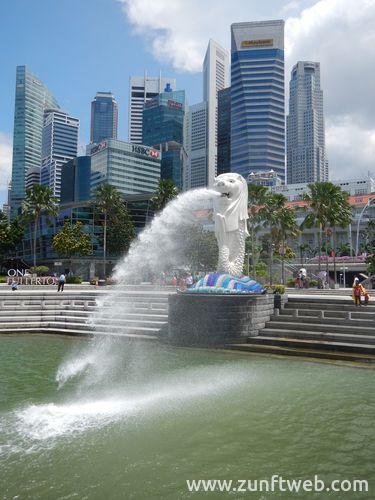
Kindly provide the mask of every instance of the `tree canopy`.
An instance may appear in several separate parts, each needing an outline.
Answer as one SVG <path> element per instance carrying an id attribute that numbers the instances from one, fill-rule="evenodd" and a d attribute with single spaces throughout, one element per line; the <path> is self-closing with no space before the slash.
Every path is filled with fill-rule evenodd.
<path id="1" fill-rule="evenodd" d="M 90 235 L 84 232 L 82 228 L 82 223 L 78 221 L 74 225 L 68 220 L 66 220 L 62 229 L 54 235 L 52 244 L 54 249 L 58 254 L 68 258 L 76 256 L 92 255 L 92 244 Z"/>

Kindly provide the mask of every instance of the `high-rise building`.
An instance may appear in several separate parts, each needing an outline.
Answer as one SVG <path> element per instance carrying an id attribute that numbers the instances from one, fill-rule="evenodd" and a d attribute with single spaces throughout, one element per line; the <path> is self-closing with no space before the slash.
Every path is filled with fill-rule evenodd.
<path id="1" fill-rule="evenodd" d="M 325 148 L 325 133 L 323 103 L 323 92 L 320 86 L 320 66 L 319 62 L 300 61 L 293 68 L 291 73 L 289 107 L 289 114 L 287 118 L 287 184 L 320 182 L 328 180 L 328 163 Z"/>
<path id="2" fill-rule="evenodd" d="M 154 193 L 157 189 L 160 178 L 160 152 L 152 148 L 142 145 L 137 145 L 122 141 L 111 139 L 107 139 L 92 149 L 91 154 L 91 193 L 99 185 L 103 183 L 107 183 L 116 187 L 123 195 L 147 193 Z"/>
<path id="3" fill-rule="evenodd" d="M 129 142 L 137 144 L 142 144 L 142 134 L 143 112 L 144 106 L 147 101 L 155 97 L 167 88 L 173 91 L 176 89 L 176 83 L 175 79 L 162 77 L 149 77 L 146 71 L 144 77 L 130 77 L 129 86 L 129 121 L 128 125 L 129 133 Z"/>
<path id="4" fill-rule="evenodd" d="M 44 113 L 44 122 L 42 138 L 41 184 L 50 187 L 54 195 L 59 199 L 61 188 L 61 168 L 64 163 L 77 156 L 78 147 L 79 119 L 70 116 L 64 111 L 57 109 L 46 109 Z"/>
<path id="5" fill-rule="evenodd" d="M 237 23 L 231 25 L 231 170 L 247 178 L 250 172 L 274 170 L 281 179 L 285 179 L 285 129 L 284 56 L 284 20 Z"/>
<path id="6" fill-rule="evenodd" d="M 61 167 L 61 193 L 60 200 L 61 204 L 68 203 L 72 203 L 88 201 L 90 198 L 91 163 L 91 156 L 80 156 L 70 160 Z"/>
<path id="7" fill-rule="evenodd" d="M 30 167 L 41 167 L 41 162 L 43 119 L 45 109 L 50 107 L 59 108 L 58 103 L 44 84 L 25 66 L 17 66 L 16 73 L 15 109 L 14 122 L 13 147 L 12 178 L 12 187 L 10 195 L 11 215 L 14 216 L 19 212 L 23 200 L 25 196 L 25 187 L 26 173 Z"/>
<path id="8" fill-rule="evenodd" d="M 212 39 L 210 39 L 203 64 L 203 99 L 207 104 L 207 180 L 208 185 L 212 187 L 217 171 L 217 135 L 218 113 L 218 102 L 217 97 L 219 91 L 229 86 L 230 82 L 229 59 L 229 52 Z"/>
<path id="9" fill-rule="evenodd" d="M 41 174 L 41 167 L 40 167 L 33 166 L 28 169 L 26 173 L 25 184 L 25 188 L 28 189 L 32 187 L 32 186 L 36 184 L 40 184 Z"/>
<path id="10" fill-rule="evenodd" d="M 186 105 L 185 91 L 181 90 L 179 91 L 168 91 L 160 94 L 147 102 L 143 114 L 143 144 L 150 146 L 161 151 L 161 179 L 172 179 L 179 190 L 183 190 L 183 184 L 187 160 L 185 137 L 186 117 L 185 113 Z"/>
<path id="11" fill-rule="evenodd" d="M 187 138 L 188 159 L 187 176 L 185 185 L 187 189 L 202 187 L 207 186 L 208 183 L 207 174 L 207 103 L 205 101 L 189 107 L 188 112 L 187 126 L 188 130 Z"/>
<path id="12" fill-rule="evenodd" d="M 90 143 L 98 143 L 105 139 L 113 138 L 117 140 L 118 120 L 118 106 L 113 94 L 110 92 L 97 92 L 91 104 L 91 120 Z"/>
<path id="13" fill-rule="evenodd" d="M 231 88 L 229 87 L 218 92 L 218 116 L 217 139 L 217 174 L 219 175 L 223 173 L 230 172 L 230 166 L 231 124 Z"/>

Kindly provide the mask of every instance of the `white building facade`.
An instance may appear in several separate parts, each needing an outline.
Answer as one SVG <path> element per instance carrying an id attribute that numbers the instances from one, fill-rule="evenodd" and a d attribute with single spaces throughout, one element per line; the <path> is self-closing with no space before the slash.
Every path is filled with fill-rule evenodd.
<path id="1" fill-rule="evenodd" d="M 202 102 L 189 107 L 187 123 L 188 137 L 187 145 L 188 149 L 188 161 L 187 176 L 185 184 L 186 188 L 190 189 L 207 186 L 207 102 Z"/>
<path id="2" fill-rule="evenodd" d="M 217 96 L 218 92 L 230 86 L 230 65 L 229 52 L 221 46 L 215 40 L 210 39 L 203 64 L 203 101 L 207 103 L 207 185 L 212 187 L 217 171 L 217 126 L 218 118 L 217 114 L 218 102 Z"/>
<path id="3" fill-rule="evenodd" d="M 61 168 L 63 164 L 77 156 L 78 149 L 79 119 L 70 116 L 64 111 L 57 109 L 46 109 L 44 115 L 42 142 L 41 184 L 50 187 L 55 197 L 60 198 L 61 186 Z"/>

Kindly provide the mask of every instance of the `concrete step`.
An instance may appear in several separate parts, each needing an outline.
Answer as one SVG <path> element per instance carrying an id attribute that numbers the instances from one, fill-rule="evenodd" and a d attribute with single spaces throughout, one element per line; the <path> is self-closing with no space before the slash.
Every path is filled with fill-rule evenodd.
<path id="1" fill-rule="evenodd" d="M 348 320 L 347 325 L 327 324 L 322 321 L 312 324 L 302 321 L 295 322 L 291 321 L 285 321 L 273 320 L 266 323 L 266 328 L 282 329 L 290 331 L 299 330 L 306 332 L 311 331 L 316 332 L 339 333 L 346 333 L 351 334 L 355 332 L 357 334 L 371 335 L 375 335 L 375 326 L 369 327 L 358 326 L 352 327 Z"/>
<path id="2" fill-rule="evenodd" d="M 357 334 L 355 329 L 350 333 L 327 333 L 316 331 L 297 330 L 289 331 L 284 329 L 266 328 L 261 331 L 261 337 L 274 338 L 300 339 L 323 340 L 327 342 L 345 342 L 371 345 L 375 345 L 375 335 L 365 335 Z"/>
<path id="3" fill-rule="evenodd" d="M 352 352 L 343 352 L 328 350 L 324 350 L 308 349 L 299 347 L 299 348 L 279 346 L 256 344 L 228 344 L 225 348 L 258 354 L 260 354 L 296 357 L 321 359 L 331 361 L 343 361 L 364 364 L 375 364 L 375 355 Z"/>
<path id="4" fill-rule="evenodd" d="M 14 333 L 23 334 L 42 334 L 40 333 L 79 336 L 100 336 L 98 335 L 107 336 L 123 337 L 131 340 L 159 341 L 159 337 L 156 335 L 141 333 L 127 333 L 92 330 L 86 330 L 71 328 L 59 328 L 27 326 L 21 328 L 13 329 L 0 328 L 0 334 L 10 334 Z"/>
<path id="5" fill-rule="evenodd" d="M 360 353 L 371 354 L 375 355 L 375 345 L 361 344 L 346 342 L 326 341 L 322 339 L 312 340 L 314 339 L 309 339 L 286 337 L 268 337 L 261 335 L 254 337 L 248 337 L 248 344 L 258 344 L 275 346 L 279 346 L 308 349 L 308 348 L 316 350 L 320 349 L 324 350 L 353 352 Z"/>
<path id="6" fill-rule="evenodd" d="M 140 333 L 158 335 L 160 329 L 156 327 L 137 326 L 125 325 L 113 325 L 106 327 L 105 323 L 96 325 L 94 329 L 92 327 L 88 328 L 88 325 L 69 322 L 58 321 L 44 322 L 43 324 L 44 327 L 48 327 L 51 329 L 62 329 L 60 330 L 73 329 L 79 331 L 81 330 L 93 333 L 100 332 L 107 333 L 116 332 L 117 330 L 117 334 L 120 331 L 126 333 Z"/>

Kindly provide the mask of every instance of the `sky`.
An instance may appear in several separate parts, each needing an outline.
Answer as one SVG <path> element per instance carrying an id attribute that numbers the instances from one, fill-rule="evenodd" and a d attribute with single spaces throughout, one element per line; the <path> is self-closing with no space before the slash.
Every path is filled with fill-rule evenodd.
<path id="1" fill-rule="evenodd" d="M 230 50 L 230 23 L 280 18 L 285 20 L 286 95 L 292 66 L 300 59 L 321 62 L 321 83 L 324 94 L 327 151 L 331 179 L 348 179 L 375 173 L 375 0 L 125 0 L 6 0 L 2 3 L 0 38 L 0 208 L 5 200 L 7 184 L 11 176 L 15 81 L 16 66 L 25 64 L 46 84 L 63 109 L 80 119 L 80 153 L 84 153 L 84 146 L 89 141 L 90 103 L 97 91 L 113 91 L 119 106 L 119 139 L 127 140 L 129 76 L 143 75 L 146 68 L 150 76 L 162 75 L 177 79 L 177 88 L 186 90 L 189 105 L 202 101 L 202 64 L 209 39 L 214 39 Z"/>

